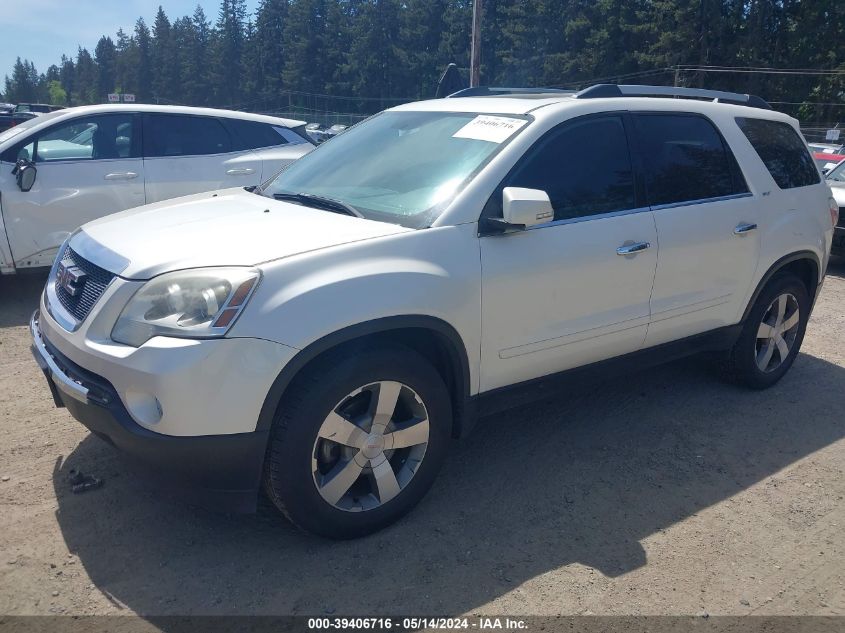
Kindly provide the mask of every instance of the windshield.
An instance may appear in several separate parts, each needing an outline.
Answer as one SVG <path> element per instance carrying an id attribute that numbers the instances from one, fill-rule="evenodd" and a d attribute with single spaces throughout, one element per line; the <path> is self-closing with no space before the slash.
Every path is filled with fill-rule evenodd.
<path id="1" fill-rule="evenodd" d="M 263 188 L 262 195 L 304 194 L 326 198 L 343 203 L 366 218 L 396 223 L 417 228 L 429 225 L 474 175 L 528 122 L 528 118 L 442 112 L 385 112 L 353 127 L 293 163 Z"/>
<path id="2" fill-rule="evenodd" d="M 0 144 L 22 133 L 28 129 L 34 126 L 56 117 L 64 113 L 60 111 L 50 113 L 46 113 L 26 120 L 0 134 Z"/>
<path id="3" fill-rule="evenodd" d="M 839 182 L 845 182 L 845 160 L 842 160 L 839 164 L 828 173 L 826 177 L 829 180 Z"/>

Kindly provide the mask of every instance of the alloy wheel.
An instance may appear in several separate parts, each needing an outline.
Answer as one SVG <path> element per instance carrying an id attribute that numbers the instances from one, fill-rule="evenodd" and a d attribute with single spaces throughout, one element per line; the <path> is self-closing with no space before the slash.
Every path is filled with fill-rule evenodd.
<path id="1" fill-rule="evenodd" d="M 800 311 L 798 302 L 795 296 L 789 293 L 783 293 L 774 299 L 765 312 L 757 332 L 756 347 L 756 362 L 759 369 L 767 373 L 777 370 L 786 360 L 795 342 L 800 324 Z"/>
<path id="2" fill-rule="evenodd" d="M 344 397 L 323 421 L 314 444 L 312 456 L 312 471 L 314 483 L 323 499 L 337 509 L 353 512 L 367 511 L 381 506 L 397 496 L 411 481 L 425 456 L 430 432 L 428 413 L 420 396 L 408 386 L 395 381 L 380 381 L 362 387 Z"/>

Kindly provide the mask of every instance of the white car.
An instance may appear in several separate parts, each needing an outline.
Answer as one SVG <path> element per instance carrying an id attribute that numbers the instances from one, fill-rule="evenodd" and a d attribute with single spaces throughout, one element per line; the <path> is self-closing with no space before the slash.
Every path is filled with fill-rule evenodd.
<path id="1" fill-rule="evenodd" d="M 304 128 L 304 122 L 231 111 L 174 106 L 112 104 L 65 109 L 36 117 L 0 134 L 0 275 L 27 268 L 51 266 L 59 246 L 75 228 L 91 220 L 118 211 L 170 198 L 232 186 L 256 186 L 314 147 Z"/>
<path id="2" fill-rule="evenodd" d="M 832 248 L 832 253 L 838 256 L 845 256 L 845 160 L 843 160 L 826 175 L 826 180 L 831 189 L 839 210 L 839 219 L 835 231 Z"/>
<path id="3" fill-rule="evenodd" d="M 239 510 L 254 509 L 260 487 L 297 526 L 330 537 L 360 536 L 386 526 L 411 509 L 432 485 L 452 438 L 466 435 L 481 414 L 506 405 L 515 389 L 526 395 L 536 385 L 566 393 L 567 377 L 645 365 L 701 351 L 718 351 L 728 378 L 755 389 L 772 386 L 785 374 L 796 357 L 828 263 L 837 210 L 792 117 L 772 111 L 760 98 L 721 92 L 634 86 L 597 86 L 578 93 L 472 90 L 465 96 L 402 105 L 362 122 L 293 164 L 258 191 L 235 188 L 147 206 L 89 223 L 70 237 L 56 261 L 31 326 L 36 358 L 44 371 L 56 402 L 103 439 L 201 492 L 199 499 Z"/>

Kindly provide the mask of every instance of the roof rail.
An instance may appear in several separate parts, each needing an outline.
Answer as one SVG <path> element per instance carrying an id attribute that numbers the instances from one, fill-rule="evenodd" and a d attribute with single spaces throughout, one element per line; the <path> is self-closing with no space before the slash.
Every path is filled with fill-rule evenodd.
<path id="1" fill-rule="evenodd" d="M 712 90 L 682 87 L 637 85 L 597 84 L 576 93 L 575 98 L 580 99 L 623 97 L 673 97 L 699 99 L 709 99 L 715 101 L 771 110 L 770 104 L 761 98 L 753 95 Z"/>
<path id="2" fill-rule="evenodd" d="M 496 87 L 481 86 L 463 89 L 449 95 L 445 98 L 488 96 L 529 95 L 535 95 L 548 94 L 552 96 L 563 96 L 575 94 L 574 91 L 563 90 L 552 88 L 531 88 L 509 87 Z"/>

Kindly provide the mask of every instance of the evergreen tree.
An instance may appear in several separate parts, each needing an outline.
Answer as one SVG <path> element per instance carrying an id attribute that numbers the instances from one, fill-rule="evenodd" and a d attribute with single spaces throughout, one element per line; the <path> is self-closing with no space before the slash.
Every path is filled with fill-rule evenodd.
<path id="1" fill-rule="evenodd" d="M 13 68 L 11 77 L 6 76 L 4 94 L 5 98 L 15 103 L 22 102 L 32 102 L 37 101 L 38 77 L 33 65 L 29 60 L 23 60 L 19 57 L 17 57 Z"/>
<path id="2" fill-rule="evenodd" d="M 128 89 L 132 83 L 130 77 L 131 74 L 130 63 L 132 55 L 130 48 L 131 43 L 130 38 L 122 29 L 117 30 L 115 45 L 115 76 L 114 81 L 115 85 L 114 89 L 118 92 L 132 92 Z"/>
<path id="3" fill-rule="evenodd" d="M 99 102 L 107 100 L 107 95 L 115 90 L 116 80 L 116 58 L 117 54 L 115 45 L 111 38 L 105 36 L 100 38 L 95 49 L 94 59 L 97 67 L 97 73 L 95 97 L 95 101 Z"/>
<path id="4" fill-rule="evenodd" d="M 245 0 L 222 0 L 217 22 L 215 35 L 213 39 L 212 74 L 218 105 L 226 105 L 233 106 L 244 100 L 240 91 L 241 83 L 241 61 L 244 48 L 246 15 Z"/>
<path id="5" fill-rule="evenodd" d="M 75 93 L 73 97 L 75 104 L 80 105 L 92 103 L 96 101 L 95 97 L 97 89 L 97 68 L 95 63 L 89 52 L 84 48 L 79 48 L 78 51 L 75 69 Z"/>
<path id="6" fill-rule="evenodd" d="M 150 31 L 142 17 L 136 21 L 134 41 L 135 47 L 133 53 L 135 58 L 130 66 L 133 70 L 133 91 L 136 96 L 136 100 L 142 102 L 149 102 L 152 97 L 152 44 Z"/>
<path id="7" fill-rule="evenodd" d="M 74 62 L 65 55 L 62 55 L 59 73 L 59 80 L 66 96 L 66 105 L 75 105 L 71 99 L 75 89 L 75 78 L 76 72 Z"/>
<path id="8" fill-rule="evenodd" d="M 210 105 L 212 91 L 209 72 L 210 50 L 212 33 L 210 24 L 202 8 L 198 4 L 190 20 L 190 27 L 187 23 L 183 41 L 184 55 L 182 59 L 183 93 L 183 100 L 187 103 L 194 105 Z"/>
<path id="9" fill-rule="evenodd" d="M 173 39 L 171 23 L 160 5 L 153 24 L 152 33 L 151 53 L 153 64 L 152 90 L 156 101 L 163 103 L 176 102 L 180 96 L 180 73 L 178 55 L 178 47 Z"/>

